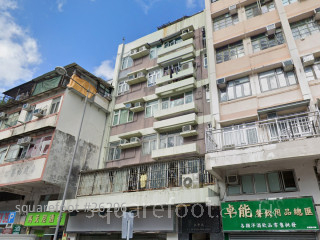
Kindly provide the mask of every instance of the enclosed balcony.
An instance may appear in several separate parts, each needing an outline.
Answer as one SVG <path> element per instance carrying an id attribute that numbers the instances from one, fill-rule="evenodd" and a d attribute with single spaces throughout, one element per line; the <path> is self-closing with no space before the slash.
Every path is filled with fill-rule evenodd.
<path id="1" fill-rule="evenodd" d="M 173 82 L 169 84 L 165 85 L 161 87 L 157 87 L 155 93 L 157 95 L 162 97 L 165 96 L 172 95 L 172 94 L 185 92 L 193 89 L 196 88 L 196 79 L 193 77 L 188 78 L 183 80 Z"/>
<path id="2" fill-rule="evenodd" d="M 185 78 L 191 76 L 196 77 L 196 75 L 194 65 L 194 61 L 192 60 L 188 60 L 188 61 L 180 63 L 175 69 L 176 70 L 174 73 L 170 74 L 170 70 L 168 67 L 164 72 L 163 76 L 155 81 L 157 86 L 168 83 L 169 81 L 173 81 L 173 80 Z"/>
<path id="3" fill-rule="evenodd" d="M 183 155 L 183 157 L 185 157 L 199 154 L 199 149 L 197 143 L 190 143 L 192 144 L 187 144 L 178 146 L 170 147 L 171 148 L 157 149 L 152 151 L 152 158 L 155 159 L 161 160 L 162 159 L 167 159 L 168 157 L 172 158 L 177 157 Z"/>
<path id="4" fill-rule="evenodd" d="M 205 137 L 206 143 L 206 160 L 208 164 L 208 168 L 224 167 L 238 164 L 243 165 L 283 159 L 305 158 L 319 156 L 320 152 L 320 124 L 319 112 L 310 112 L 286 116 L 239 125 L 224 128 L 215 130 L 208 130 Z"/>
<path id="5" fill-rule="evenodd" d="M 189 39 L 165 48 L 160 49 L 158 53 L 158 58 L 157 63 L 164 66 L 169 64 L 175 61 L 175 62 L 180 61 L 184 61 L 195 57 L 195 49 L 192 38 Z"/>
<path id="6" fill-rule="evenodd" d="M 198 123 L 198 118 L 196 114 L 194 113 L 190 113 L 192 114 L 189 114 L 177 117 L 164 120 L 155 122 L 154 123 L 153 127 L 156 131 L 161 132 L 169 131 L 173 130 L 182 129 L 183 126 L 188 125 L 197 125 Z"/>
<path id="7" fill-rule="evenodd" d="M 154 117 L 155 118 L 158 120 L 165 118 L 172 117 L 176 116 L 177 115 L 189 113 L 194 112 L 198 112 L 198 109 L 195 102 L 190 102 L 192 103 L 189 103 L 177 106 L 171 108 L 158 110 L 159 111 L 155 112 Z"/>

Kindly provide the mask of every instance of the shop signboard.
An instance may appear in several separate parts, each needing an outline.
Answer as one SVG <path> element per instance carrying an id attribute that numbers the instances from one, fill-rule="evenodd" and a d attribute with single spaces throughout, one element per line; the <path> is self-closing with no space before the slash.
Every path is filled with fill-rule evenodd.
<path id="1" fill-rule="evenodd" d="M 20 234 L 22 226 L 21 224 L 14 224 L 12 228 L 12 234 Z"/>
<path id="2" fill-rule="evenodd" d="M 2 232 L 2 234 L 12 234 L 12 228 L 4 228 Z"/>
<path id="3" fill-rule="evenodd" d="M 28 227 L 43 226 L 56 226 L 58 221 L 59 213 L 60 212 L 35 212 L 33 213 L 28 213 L 24 226 Z M 62 213 L 62 217 L 60 222 L 60 226 L 64 226 L 66 218 L 66 213 Z"/>
<path id="4" fill-rule="evenodd" d="M 16 213 L 17 212 L 4 211 L 0 211 L 0 225 L 5 224 L 5 225 L 8 224 L 13 224 L 15 219 Z"/>
<path id="5" fill-rule="evenodd" d="M 319 230 L 319 227 L 313 202 L 312 197 L 306 197 L 302 198 L 298 198 L 282 199 L 270 200 L 250 201 L 228 202 L 221 203 L 222 213 L 223 231 L 227 232 L 238 231 L 315 231 Z"/>

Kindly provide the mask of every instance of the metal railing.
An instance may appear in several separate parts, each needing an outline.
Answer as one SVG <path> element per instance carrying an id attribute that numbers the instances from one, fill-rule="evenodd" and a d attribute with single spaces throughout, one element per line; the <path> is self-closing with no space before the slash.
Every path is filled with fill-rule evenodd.
<path id="1" fill-rule="evenodd" d="M 265 120 L 249 123 L 227 127 L 220 129 L 211 129 L 207 130 L 205 135 L 206 147 L 206 152 L 212 152 L 228 150 L 259 145 L 294 140 L 303 138 L 320 136 L 320 121 L 319 112 L 309 112 L 307 113 L 302 113 L 286 116 Z"/>
<path id="2" fill-rule="evenodd" d="M 179 161 L 166 162 L 136 166 L 117 170 L 100 170 L 81 173 L 78 187 L 77 196 L 99 195 L 111 193 L 140 191 L 145 190 L 154 190 L 175 187 L 182 187 L 182 175 L 186 174 L 195 173 L 199 173 L 199 185 L 205 185 L 214 184 L 214 177 L 206 171 L 204 165 L 204 159 L 196 159 Z"/>

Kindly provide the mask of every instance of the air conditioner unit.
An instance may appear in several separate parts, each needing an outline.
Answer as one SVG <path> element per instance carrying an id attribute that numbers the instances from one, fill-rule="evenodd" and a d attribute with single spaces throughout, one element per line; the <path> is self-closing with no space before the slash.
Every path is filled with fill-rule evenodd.
<path id="1" fill-rule="evenodd" d="M 266 6 L 262 6 L 261 9 L 261 13 L 264 14 L 268 12 L 268 7 Z"/>
<path id="2" fill-rule="evenodd" d="M 226 88 L 226 84 L 227 86 L 225 78 L 221 78 L 216 80 L 218 88 L 222 89 Z"/>
<path id="3" fill-rule="evenodd" d="M 112 100 L 112 95 L 109 93 L 105 93 L 104 95 L 104 99 L 105 98 L 110 101 Z"/>
<path id="4" fill-rule="evenodd" d="M 270 35 L 271 35 L 275 34 L 276 28 L 275 24 L 271 24 L 267 26 L 266 25 L 267 34 Z"/>
<path id="5" fill-rule="evenodd" d="M 183 174 L 182 177 L 182 187 L 185 189 L 199 188 L 200 184 L 199 177 L 199 173 L 193 173 L 191 174 Z"/>
<path id="6" fill-rule="evenodd" d="M 132 50 L 131 51 L 131 55 L 136 54 L 138 52 L 136 51 L 138 50 L 134 49 Z"/>
<path id="7" fill-rule="evenodd" d="M 228 175 L 227 178 L 227 183 L 231 185 L 235 185 L 239 184 L 239 180 L 237 175 Z"/>
<path id="8" fill-rule="evenodd" d="M 182 29 L 182 34 L 186 34 L 189 33 L 189 29 L 184 29 L 183 31 Z"/>
<path id="9" fill-rule="evenodd" d="M 313 64 L 315 59 L 314 58 L 313 54 L 308 54 L 310 55 L 306 55 L 302 57 L 303 66 L 309 66 Z"/>
<path id="10" fill-rule="evenodd" d="M 319 21 L 320 19 L 320 8 L 316 8 L 314 11 L 314 21 Z"/>
<path id="11" fill-rule="evenodd" d="M 31 109 L 31 105 L 27 103 L 25 104 L 23 104 L 22 109 L 28 111 L 32 110 Z"/>
<path id="12" fill-rule="evenodd" d="M 129 75 L 128 77 L 128 81 L 129 80 L 135 79 L 135 75 Z"/>
<path id="13" fill-rule="evenodd" d="M 282 62 L 282 64 L 284 71 L 287 71 L 285 72 L 293 70 L 293 65 L 294 67 L 293 62 L 290 58 L 290 60 L 285 60 L 287 61 Z"/>
<path id="14" fill-rule="evenodd" d="M 142 77 L 144 77 L 144 73 L 142 72 L 138 72 L 137 74 L 137 78 Z"/>
<path id="15" fill-rule="evenodd" d="M 182 64 L 181 69 L 182 70 L 187 70 L 188 69 L 190 64 L 192 63 L 190 62 Z"/>
<path id="16" fill-rule="evenodd" d="M 136 142 L 140 142 L 140 138 L 136 137 L 131 137 L 130 140 L 131 143 Z"/>
<path id="17" fill-rule="evenodd" d="M 144 105 L 140 102 L 135 102 L 134 105 L 134 107 L 142 107 Z"/>
<path id="18" fill-rule="evenodd" d="M 132 103 L 126 103 L 125 106 L 126 109 L 130 109 L 132 107 Z"/>
<path id="19" fill-rule="evenodd" d="M 120 145 L 129 143 L 130 142 L 126 139 L 121 139 L 120 141 Z"/>
<path id="20" fill-rule="evenodd" d="M 146 48 L 147 47 L 143 46 L 139 48 L 139 52 L 146 50 Z"/>
<path id="21" fill-rule="evenodd" d="M 44 111 L 41 109 L 35 109 L 33 112 L 33 116 L 35 116 L 39 118 L 39 117 L 43 117 L 44 115 Z"/>
<path id="22" fill-rule="evenodd" d="M 232 16 L 233 15 L 237 13 L 237 6 L 235 5 L 231 5 L 233 6 L 229 6 L 229 12 Z"/>
<path id="23" fill-rule="evenodd" d="M 182 127 L 182 132 L 187 132 L 193 130 L 193 129 L 192 125 L 187 125 Z"/>
<path id="24" fill-rule="evenodd" d="M 17 145 L 22 145 L 24 138 L 20 138 L 19 140 L 18 138 Z"/>
<path id="25" fill-rule="evenodd" d="M 27 146 L 32 142 L 32 138 L 30 137 L 26 137 L 19 139 L 17 144 L 21 146 Z"/>
<path id="26" fill-rule="evenodd" d="M 7 118 L 7 114 L 4 112 L 0 112 L 0 120 L 6 119 Z"/>

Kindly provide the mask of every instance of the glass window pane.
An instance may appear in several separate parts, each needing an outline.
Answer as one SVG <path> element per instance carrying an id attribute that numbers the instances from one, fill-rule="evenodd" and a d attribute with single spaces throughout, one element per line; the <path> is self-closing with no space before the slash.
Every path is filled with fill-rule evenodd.
<path id="1" fill-rule="evenodd" d="M 119 124 L 123 124 L 127 122 L 128 118 L 128 110 L 123 109 L 123 110 L 120 111 L 120 119 Z"/>
<path id="2" fill-rule="evenodd" d="M 133 117 L 134 113 L 130 111 L 129 112 L 128 122 L 132 122 L 133 121 Z"/>
<path id="3" fill-rule="evenodd" d="M 279 176 L 278 172 L 273 172 L 275 173 L 268 173 L 267 176 L 269 187 L 270 192 L 280 192 L 281 190 L 281 188 Z"/>
<path id="4" fill-rule="evenodd" d="M 234 185 L 229 185 L 227 191 L 228 189 L 228 195 L 239 195 L 240 193 L 240 187 L 241 186 L 237 185 L 232 186 Z"/>
<path id="5" fill-rule="evenodd" d="M 242 187 L 243 194 L 249 194 L 254 193 L 253 186 L 253 182 L 252 175 L 245 175 L 241 177 Z"/>
<path id="6" fill-rule="evenodd" d="M 264 174 L 254 174 L 255 188 L 255 192 L 258 193 L 263 193 L 267 192 L 267 188 L 265 176 Z"/>
<path id="7" fill-rule="evenodd" d="M 282 174 L 284 186 L 284 190 L 287 191 L 296 191 L 297 189 L 295 181 L 294 175 L 292 171 L 282 171 Z"/>
<path id="8" fill-rule="evenodd" d="M 306 76 L 308 81 L 314 80 L 315 79 L 313 73 L 313 71 L 311 66 L 307 67 L 305 67 L 305 70 L 304 68 Z"/>
<path id="9" fill-rule="evenodd" d="M 270 84 L 270 88 L 273 89 L 279 88 L 278 87 L 277 81 L 275 76 L 272 76 L 268 78 Z"/>
<path id="10" fill-rule="evenodd" d="M 270 90 L 269 89 L 267 78 L 262 78 L 261 80 L 260 78 L 261 90 L 262 92 Z"/>
<path id="11" fill-rule="evenodd" d="M 315 64 L 314 67 L 314 69 L 317 79 L 320 79 L 320 64 Z"/>
<path id="12" fill-rule="evenodd" d="M 296 82 L 296 77 L 294 73 L 295 72 L 287 72 L 287 74 L 289 85 L 293 85 L 296 84 L 297 80 Z"/>
<path id="13" fill-rule="evenodd" d="M 243 97 L 242 89 L 242 85 L 237 85 L 235 91 L 236 89 L 236 97 L 239 98 Z"/>
<path id="14" fill-rule="evenodd" d="M 227 88 L 228 100 L 231 100 L 235 98 L 234 93 L 234 87 L 229 87 Z"/>
<path id="15" fill-rule="evenodd" d="M 283 87 L 287 86 L 285 75 L 282 73 L 283 74 L 279 74 L 278 77 L 279 83 L 279 87 Z"/>

